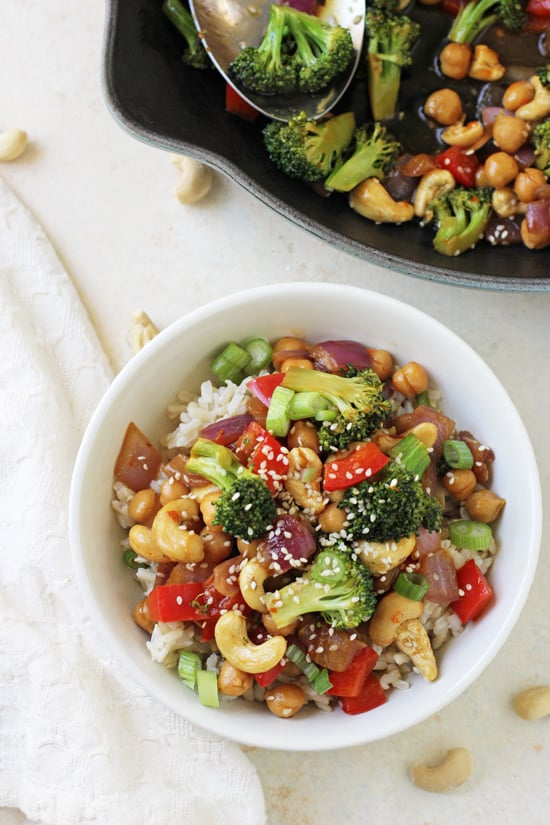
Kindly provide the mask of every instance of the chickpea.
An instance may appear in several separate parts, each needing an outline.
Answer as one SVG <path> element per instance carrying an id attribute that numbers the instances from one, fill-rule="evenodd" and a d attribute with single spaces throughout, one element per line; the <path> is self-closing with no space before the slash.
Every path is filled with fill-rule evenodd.
<path id="1" fill-rule="evenodd" d="M 289 718 L 295 715 L 303 706 L 305 702 L 305 696 L 304 692 L 300 686 L 289 683 L 284 683 L 275 686 L 269 689 L 266 694 L 265 700 L 270 711 L 275 715 L 282 718 Z"/>
<path id="2" fill-rule="evenodd" d="M 496 520 L 505 505 L 506 501 L 487 488 L 472 493 L 465 501 L 465 506 L 468 513 L 473 520 L 489 524 Z"/>
<path id="3" fill-rule="evenodd" d="M 392 380 L 393 385 L 395 389 L 406 397 L 411 398 L 420 394 L 428 388 L 429 379 L 426 371 L 418 362 L 410 361 L 394 373 Z"/>
<path id="4" fill-rule="evenodd" d="M 524 203 L 528 203 L 536 199 L 536 194 L 539 188 L 546 184 L 546 177 L 542 171 L 534 167 L 526 167 L 523 171 L 519 172 L 514 182 L 513 189 L 518 198 Z"/>
<path id="5" fill-rule="evenodd" d="M 150 634 L 152 633 L 155 626 L 155 624 L 150 616 L 147 603 L 147 599 L 145 596 L 136 606 L 133 613 L 133 617 L 136 624 Z"/>
<path id="6" fill-rule="evenodd" d="M 368 349 L 371 360 L 371 367 L 381 381 L 389 379 L 393 371 L 394 363 L 392 355 L 387 350 L 372 349 Z"/>
<path id="7" fill-rule="evenodd" d="M 221 694 L 235 697 L 240 696 L 247 692 L 252 687 L 254 680 L 253 675 L 240 670 L 226 660 L 222 663 L 218 677 L 218 688 Z"/>
<path id="8" fill-rule="evenodd" d="M 287 438 L 287 446 L 290 451 L 295 447 L 305 447 L 311 449 L 318 455 L 320 451 L 319 439 L 317 429 L 313 423 L 307 420 L 299 420 L 294 422 L 289 431 Z"/>
<path id="9" fill-rule="evenodd" d="M 305 340 L 295 337 L 287 336 L 277 340 L 273 346 L 273 352 L 288 351 L 308 351 L 309 347 Z"/>
<path id="10" fill-rule="evenodd" d="M 150 488 L 146 488 L 135 493 L 128 506 L 128 513 L 133 520 L 139 524 L 145 524 L 151 520 L 159 509 L 159 503 L 155 492 Z"/>
<path id="11" fill-rule="evenodd" d="M 472 47 L 468 44 L 462 44 L 450 42 L 442 49 L 440 56 L 440 64 L 441 72 L 448 77 L 458 80 L 464 79 L 467 76 L 472 56 Z"/>
<path id="12" fill-rule="evenodd" d="M 475 186 L 480 188 L 484 188 L 489 186 L 489 185 L 484 165 L 482 163 L 477 169 L 475 173 Z"/>
<path id="13" fill-rule="evenodd" d="M 279 635 L 286 636 L 294 633 L 300 621 L 298 618 L 290 624 L 280 628 L 277 627 L 270 613 L 264 613 L 262 616 L 262 622 L 265 628 L 270 635 Z"/>
<path id="14" fill-rule="evenodd" d="M 233 542 L 231 536 L 222 531 L 213 530 L 209 527 L 206 527 L 199 533 L 203 541 L 204 557 L 203 561 L 208 564 L 215 565 L 229 558 L 233 551 Z"/>
<path id="15" fill-rule="evenodd" d="M 244 558 L 255 558 L 257 555 L 259 546 L 261 542 L 261 539 L 257 539 L 250 541 L 246 541 L 245 539 L 239 538 L 237 541 L 237 549 L 240 555 Z"/>
<path id="16" fill-rule="evenodd" d="M 160 497 L 160 504 L 163 506 L 174 500 L 184 497 L 188 492 L 188 487 L 173 477 L 170 477 L 163 482 L 161 486 Z"/>
<path id="17" fill-rule="evenodd" d="M 347 514 L 345 510 L 341 508 L 339 508 L 337 503 L 331 502 L 318 516 L 318 522 L 321 529 L 324 533 L 340 532 L 346 524 Z"/>
<path id="18" fill-rule="evenodd" d="M 288 371 L 291 368 L 313 369 L 313 364 L 311 360 L 303 358 L 290 357 L 284 360 L 280 366 L 280 371 L 284 373 Z"/>
<path id="19" fill-rule="evenodd" d="M 529 127 L 527 123 L 519 118 L 508 115 L 499 114 L 495 119 L 493 127 L 493 142 L 503 151 L 512 154 L 518 150 L 526 141 L 529 135 Z"/>
<path id="20" fill-rule="evenodd" d="M 474 473 L 469 469 L 456 469 L 446 473 L 442 480 L 442 484 L 445 490 L 457 501 L 465 501 L 474 491 L 477 483 L 477 479 Z"/>
<path id="21" fill-rule="evenodd" d="M 447 126 L 457 122 L 463 114 L 462 102 L 460 96 L 453 90 L 448 88 L 444 88 L 435 91 L 429 95 L 424 104 L 424 111 L 426 115 L 434 120 L 440 125 Z"/>
<path id="22" fill-rule="evenodd" d="M 490 155 L 486 160 L 484 166 L 485 172 L 489 186 L 496 188 L 501 188 L 507 185 L 513 181 L 519 172 L 519 165 L 513 157 L 505 152 L 497 152 Z"/>
<path id="23" fill-rule="evenodd" d="M 525 246 L 530 249 L 535 250 L 546 248 L 550 245 L 550 232 L 544 227 L 538 231 L 534 231 L 530 229 L 525 219 L 521 222 L 520 231 L 521 237 Z"/>
<path id="24" fill-rule="evenodd" d="M 518 80 L 510 84 L 505 91 L 503 96 L 502 103 L 505 109 L 510 111 L 514 111 L 520 107 L 532 101 L 535 95 L 535 90 L 532 84 L 525 80 Z"/>
<path id="25" fill-rule="evenodd" d="M 217 509 L 216 504 L 217 499 L 222 495 L 221 491 L 216 491 L 207 494 L 200 502 L 200 509 L 203 521 L 208 527 L 221 530 L 221 526 L 214 525 L 214 521 Z"/>

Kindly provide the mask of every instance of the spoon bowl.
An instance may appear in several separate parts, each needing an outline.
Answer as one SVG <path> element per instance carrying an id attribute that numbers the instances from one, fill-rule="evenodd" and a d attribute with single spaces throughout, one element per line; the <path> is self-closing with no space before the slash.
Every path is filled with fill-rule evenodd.
<path id="1" fill-rule="evenodd" d="M 268 96 L 251 92 L 233 79 L 229 74 L 229 65 L 244 46 L 259 46 L 268 23 L 271 0 L 189 0 L 190 8 L 204 45 L 213 63 L 226 80 L 242 97 L 263 114 L 275 120 L 286 121 L 303 111 L 309 119 L 318 119 L 334 107 L 349 86 L 357 67 L 360 56 L 364 33 L 365 0 L 329 0 L 319 7 L 318 17 L 332 25 L 337 24 L 350 30 L 354 47 L 354 58 L 347 72 L 336 77 L 331 85 L 314 94 L 300 93 Z"/>

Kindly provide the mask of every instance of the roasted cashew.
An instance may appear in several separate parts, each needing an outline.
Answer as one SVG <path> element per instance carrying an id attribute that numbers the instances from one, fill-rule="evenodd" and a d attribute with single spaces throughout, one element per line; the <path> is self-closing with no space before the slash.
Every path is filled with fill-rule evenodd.
<path id="1" fill-rule="evenodd" d="M 323 463 L 315 451 L 307 447 L 295 447 L 288 452 L 288 469 L 284 484 L 285 488 L 291 495 L 296 503 L 301 507 L 311 513 L 318 514 L 323 510 L 327 503 L 321 492 L 321 482 Z"/>
<path id="2" fill-rule="evenodd" d="M 433 447 L 437 439 L 438 433 L 437 426 L 431 422 L 421 422 L 397 436 L 382 432 L 377 433 L 372 439 L 383 453 L 387 453 L 409 434 L 412 433 L 428 448 Z"/>
<path id="3" fill-rule="evenodd" d="M 535 93 L 532 100 L 516 109 L 515 116 L 526 121 L 538 121 L 550 115 L 550 89 L 543 85 L 540 79 L 536 74 L 529 78 L 529 83 L 535 88 Z"/>
<path id="4" fill-rule="evenodd" d="M 141 310 L 137 310 L 132 313 L 131 340 L 131 345 L 132 353 L 135 354 L 157 335 L 159 331 L 145 312 Z"/>
<path id="5" fill-rule="evenodd" d="M 415 785 L 427 791 L 439 793 L 449 791 L 465 782 L 471 774 L 473 767 L 473 761 L 470 751 L 465 748 L 454 748 L 449 750 L 441 762 L 437 766 L 431 767 L 424 764 L 419 764 L 411 768 L 410 773 L 411 778 Z"/>
<path id="6" fill-rule="evenodd" d="M 283 636 L 273 636 L 260 644 L 255 644 L 248 638 L 246 619 L 239 613 L 230 609 L 227 613 L 221 615 L 215 625 L 215 640 L 220 652 L 234 667 L 247 673 L 260 673 L 269 670 L 279 662 L 286 652 L 287 642 Z"/>
<path id="7" fill-rule="evenodd" d="M 179 201 L 184 204 L 193 204 L 204 198 L 210 190 L 213 182 L 213 174 L 212 169 L 200 161 L 190 157 L 181 155 L 172 155 L 172 162 L 177 166 L 181 173 L 181 175 L 175 190 L 175 193 Z"/>
<path id="8" fill-rule="evenodd" d="M 203 540 L 192 528 L 194 523 L 200 524 L 198 517 L 199 510 L 197 502 L 193 499 L 186 497 L 168 503 L 160 509 L 153 520 L 152 529 L 152 535 L 159 549 L 172 561 L 190 563 L 202 561 L 204 555 Z"/>
<path id="9" fill-rule="evenodd" d="M 23 130 L 17 128 L 13 128 L 0 133 L 0 161 L 11 161 L 16 159 L 25 151 L 27 144 L 27 133 Z"/>
<path id="10" fill-rule="evenodd" d="M 536 686 L 518 693 L 514 698 L 513 705 L 516 712 L 520 717 L 526 720 L 535 720 L 550 715 L 550 686 Z"/>
<path id="11" fill-rule="evenodd" d="M 402 652 L 409 656 L 413 664 L 422 676 L 429 681 L 436 680 L 438 673 L 437 665 L 428 634 L 423 624 L 417 619 L 410 619 L 401 624 L 398 628 L 395 638 L 395 643 Z"/>
<path id="12" fill-rule="evenodd" d="M 471 63 L 468 72 L 468 76 L 475 79 L 483 81 L 495 81 L 501 79 L 505 73 L 506 68 L 500 61 L 498 53 L 495 50 L 484 44 L 479 44 L 475 46 Z"/>
<path id="13" fill-rule="evenodd" d="M 239 587 L 242 595 L 246 603 L 254 610 L 261 613 L 267 613 L 267 608 L 264 603 L 263 598 L 265 594 L 263 583 L 269 574 L 268 570 L 257 558 L 246 560 L 239 573 Z"/>
<path id="14" fill-rule="evenodd" d="M 357 552 L 361 559 L 365 565 L 373 575 L 378 576 L 383 575 L 397 566 L 413 552 L 416 542 L 416 537 L 412 534 L 397 541 L 379 542 L 369 542 L 365 540 L 358 541 Z"/>
<path id="15" fill-rule="evenodd" d="M 461 123 L 454 124 L 444 129 L 441 134 L 441 139 L 447 144 L 462 147 L 468 147 L 472 145 L 482 138 L 485 128 L 480 121 L 471 121 L 465 124 Z"/>
<path id="16" fill-rule="evenodd" d="M 391 591 L 379 601 L 369 623 L 369 635 L 373 643 L 385 647 L 393 642 L 400 627 L 403 623 L 411 619 L 418 619 L 424 610 L 423 601 L 417 601 L 403 596 L 396 591 Z"/>
<path id="17" fill-rule="evenodd" d="M 392 223 L 399 224 L 411 220 L 414 216 L 414 207 L 409 201 L 395 201 L 377 177 L 367 179 L 354 188 L 350 194 L 349 199 L 350 206 L 361 215 L 377 223 Z"/>
<path id="18" fill-rule="evenodd" d="M 445 169 L 433 169 L 426 173 L 422 176 L 416 190 L 414 198 L 414 211 L 416 216 L 427 220 L 431 220 L 432 212 L 429 207 L 433 200 L 450 192 L 456 185 L 455 179 L 449 170 Z"/>
<path id="19" fill-rule="evenodd" d="M 527 204 L 523 203 L 511 187 L 510 186 L 494 189 L 492 195 L 492 208 L 501 218 L 506 218 L 525 213 L 527 209 Z"/>
<path id="20" fill-rule="evenodd" d="M 160 563 L 167 563 L 171 561 L 170 557 L 160 550 L 153 536 L 151 529 L 141 524 L 136 524 L 130 528 L 128 537 L 131 549 L 139 556 L 153 562 Z"/>

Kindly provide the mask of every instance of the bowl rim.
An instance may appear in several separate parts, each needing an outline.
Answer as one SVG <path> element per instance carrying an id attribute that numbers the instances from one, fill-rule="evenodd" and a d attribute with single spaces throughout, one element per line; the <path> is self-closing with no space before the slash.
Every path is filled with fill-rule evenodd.
<path id="1" fill-rule="evenodd" d="M 91 417 L 84 433 L 76 459 L 70 486 L 68 529 L 72 561 L 78 586 L 83 596 L 88 613 L 114 658 L 152 698 L 197 725 L 219 736 L 247 745 L 277 750 L 297 751 L 339 749 L 382 739 L 403 731 L 429 718 L 446 706 L 471 685 L 494 658 L 508 638 L 522 611 L 530 591 L 539 558 L 542 530 L 542 497 L 537 462 L 525 425 L 503 385 L 483 359 L 461 338 L 448 327 L 424 312 L 398 299 L 358 287 L 322 283 L 294 282 L 286 284 L 272 284 L 241 290 L 198 307 L 185 314 L 164 329 L 125 365 L 105 392 Z M 85 556 L 82 551 L 80 525 L 82 497 L 81 493 L 87 470 L 87 461 L 95 440 L 100 432 L 113 401 L 141 369 L 142 363 L 151 359 L 185 333 L 187 329 L 207 320 L 217 313 L 239 307 L 250 301 L 261 300 L 268 301 L 276 295 L 280 296 L 281 290 L 299 300 L 322 293 L 329 299 L 337 294 L 349 296 L 350 303 L 359 298 L 405 312 L 411 319 L 426 320 L 440 328 L 444 335 L 466 349 L 507 397 L 517 436 L 521 440 L 525 463 L 530 468 L 527 489 L 529 506 L 525 541 L 530 550 L 527 563 L 522 569 L 522 575 L 504 621 L 491 639 L 489 650 L 471 669 L 444 691 L 440 691 L 435 700 L 406 724 L 388 719 L 383 731 L 370 736 L 358 725 L 348 727 L 339 740 L 326 741 L 315 734 L 295 741 L 284 730 L 271 735 L 268 743 L 265 735 L 255 730 L 243 730 L 229 714 L 214 712 L 196 702 L 189 716 L 161 684 L 143 672 L 121 642 L 112 635 L 110 626 L 100 609 L 87 575 Z"/>

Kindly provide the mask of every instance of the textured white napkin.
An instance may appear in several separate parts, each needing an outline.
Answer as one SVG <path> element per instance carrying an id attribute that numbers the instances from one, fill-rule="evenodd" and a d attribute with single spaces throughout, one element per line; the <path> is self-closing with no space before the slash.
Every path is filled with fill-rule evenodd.
<path id="1" fill-rule="evenodd" d="M 0 577 L 0 821 L 12 821 L 14 807 L 44 825 L 261 825 L 265 822 L 264 797 L 255 769 L 239 747 L 196 728 L 154 702 L 119 670 L 86 617 L 73 575 L 67 536 L 67 499 L 74 459 L 85 424 L 111 378 L 110 368 L 77 294 L 41 227 L 0 179 L 0 522 L 2 559 Z"/>

